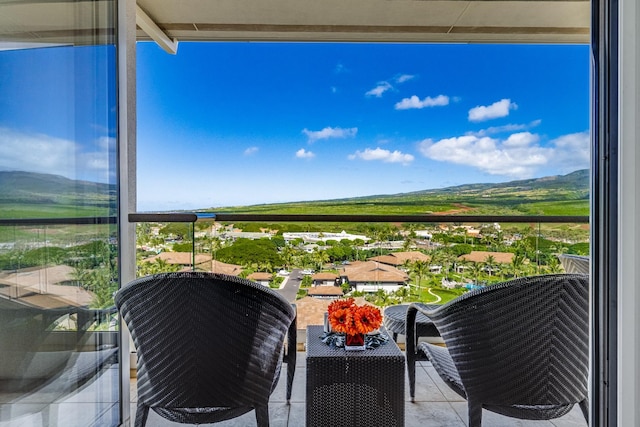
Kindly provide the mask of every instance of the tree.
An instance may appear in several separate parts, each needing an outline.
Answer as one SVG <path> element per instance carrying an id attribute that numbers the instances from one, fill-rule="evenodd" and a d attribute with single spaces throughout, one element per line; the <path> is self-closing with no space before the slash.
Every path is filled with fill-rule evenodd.
<path id="1" fill-rule="evenodd" d="M 295 250 L 290 246 L 288 245 L 283 247 L 280 251 L 280 255 L 283 261 L 285 269 L 289 269 L 293 262 L 295 255 Z"/>
<path id="2" fill-rule="evenodd" d="M 410 271 L 414 276 L 416 280 L 416 286 L 419 296 L 421 291 L 421 283 L 422 277 L 426 275 L 429 271 L 429 264 L 425 261 L 417 260 L 412 263 L 410 267 Z"/>
<path id="3" fill-rule="evenodd" d="M 516 253 L 512 259 L 511 261 L 511 265 L 514 277 L 515 278 L 519 277 L 522 271 L 524 265 L 525 259 L 525 257 L 521 254 Z"/>
<path id="4" fill-rule="evenodd" d="M 479 277 L 482 271 L 483 265 L 482 263 L 478 262 L 471 262 L 469 268 L 473 278 L 476 285 L 479 283 Z"/>
<path id="5" fill-rule="evenodd" d="M 152 261 L 146 261 L 138 264 L 137 273 L 137 277 L 142 277 L 148 275 L 166 272 L 175 272 L 180 270 L 181 266 L 177 264 L 171 264 L 167 263 L 163 258 L 157 258 Z"/>
<path id="6" fill-rule="evenodd" d="M 484 270 L 488 272 L 489 276 L 492 276 L 497 264 L 494 256 L 493 255 L 489 255 L 485 258 L 484 263 Z"/>
<path id="7" fill-rule="evenodd" d="M 315 250 L 312 254 L 312 258 L 315 265 L 317 266 L 317 270 L 320 271 L 324 268 L 324 264 L 326 264 L 330 259 L 328 255 L 325 251 L 317 250 Z"/>
<path id="8" fill-rule="evenodd" d="M 268 239 L 261 239 L 253 240 L 242 238 L 235 241 L 232 245 L 224 247 L 217 251 L 217 256 L 219 260 L 224 262 L 241 265 L 245 265 L 258 264 L 262 262 L 269 262 L 273 265 L 279 266 L 283 264 L 282 259 L 275 244 Z"/>

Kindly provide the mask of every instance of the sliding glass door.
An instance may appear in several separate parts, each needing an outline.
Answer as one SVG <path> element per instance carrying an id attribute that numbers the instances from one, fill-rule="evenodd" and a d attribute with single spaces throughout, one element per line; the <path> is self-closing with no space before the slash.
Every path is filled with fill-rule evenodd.
<path id="1" fill-rule="evenodd" d="M 117 133 L 115 16 L 115 1 L 58 2 L 3 2 L 0 6 L 0 189 L 0 424 L 4 426 L 111 426 L 119 424 L 118 328 L 112 293 L 118 288 L 117 184 L 116 137 Z"/>

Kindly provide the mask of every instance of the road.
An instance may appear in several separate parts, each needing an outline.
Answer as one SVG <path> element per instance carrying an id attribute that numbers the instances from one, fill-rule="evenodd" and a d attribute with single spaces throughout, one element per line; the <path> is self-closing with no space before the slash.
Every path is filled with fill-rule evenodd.
<path id="1" fill-rule="evenodd" d="M 276 290 L 290 302 L 295 302 L 298 291 L 301 283 L 302 277 L 301 270 L 297 269 L 293 269 L 287 277 L 286 275 L 283 286 L 280 289 Z"/>

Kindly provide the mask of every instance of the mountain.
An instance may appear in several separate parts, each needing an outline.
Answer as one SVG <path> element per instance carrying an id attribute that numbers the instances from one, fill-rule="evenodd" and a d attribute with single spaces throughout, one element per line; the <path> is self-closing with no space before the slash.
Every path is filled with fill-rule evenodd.
<path id="1" fill-rule="evenodd" d="M 444 188 L 443 189 L 425 190 L 404 194 L 412 194 L 465 193 L 473 192 L 478 193 L 491 193 L 502 192 L 506 190 L 511 192 L 553 190 L 561 189 L 566 191 L 589 192 L 589 169 L 584 169 L 575 171 L 566 175 L 559 175 L 500 183 L 486 184 L 469 184 Z"/>
<path id="2" fill-rule="evenodd" d="M 81 205 L 101 206 L 108 207 L 109 203 L 114 201 L 117 193 L 114 185 L 78 180 L 69 179 L 62 176 L 19 171 L 0 171 L 0 203 L 7 204 L 68 205 L 72 204 Z"/>
<path id="3" fill-rule="evenodd" d="M 356 213 L 379 214 L 445 214 L 508 215 L 531 214 L 554 215 L 589 215 L 589 170 L 585 169 L 562 175 L 498 183 L 471 184 L 388 195 L 378 195 L 329 200 L 212 208 L 202 210 L 217 212 L 281 214 L 352 214 Z M 61 176 L 28 172 L 0 171 L 0 204 L 24 207 L 28 213 L 20 213 L 18 217 L 29 216 L 29 211 L 40 210 L 44 207 L 64 206 L 69 207 L 106 208 L 115 207 L 116 189 L 114 185 L 69 179 Z"/>
<path id="4" fill-rule="evenodd" d="M 422 214 L 517 215 L 574 215 L 585 216 L 589 214 L 589 170 L 585 169 L 562 175 L 498 183 L 470 184 L 444 188 L 385 195 L 374 195 L 339 199 L 213 208 L 204 210 L 220 213 L 305 214 L 311 213 L 318 214 Z"/>

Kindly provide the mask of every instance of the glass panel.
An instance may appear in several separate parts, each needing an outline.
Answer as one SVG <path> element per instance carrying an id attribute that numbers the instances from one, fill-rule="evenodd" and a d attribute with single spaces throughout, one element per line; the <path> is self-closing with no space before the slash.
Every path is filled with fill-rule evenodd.
<path id="1" fill-rule="evenodd" d="M 208 271 L 245 277 L 277 290 L 297 306 L 299 330 L 304 330 L 308 324 L 322 324 L 324 310 L 318 310 L 319 305 L 344 295 L 360 297 L 380 307 L 417 301 L 433 304 L 442 304 L 471 290 L 518 277 L 567 272 L 581 272 L 579 263 L 589 262 L 589 233 L 588 216 L 580 217 L 578 223 L 543 222 L 525 223 L 502 222 L 506 217 L 487 216 L 482 223 L 452 222 L 445 219 L 438 223 L 306 222 L 221 222 L 201 218 L 194 223 L 176 222 L 142 222 L 137 224 L 138 276 L 161 272 L 188 270 Z M 383 271 L 384 275 L 369 274 L 373 270 Z"/>
<path id="2" fill-rule="evenodd" d="M 0 5 L 0 179 L 0 317 L 0 426 L 113 426 L 119 424 L 118 330 L 112 296 L 118 286 L 116 212 L 116 86 L 114 1 L 88 1 L 84 2 L 11 2 Z"/>

